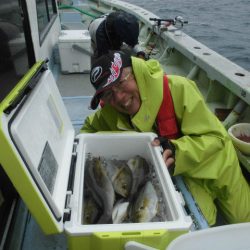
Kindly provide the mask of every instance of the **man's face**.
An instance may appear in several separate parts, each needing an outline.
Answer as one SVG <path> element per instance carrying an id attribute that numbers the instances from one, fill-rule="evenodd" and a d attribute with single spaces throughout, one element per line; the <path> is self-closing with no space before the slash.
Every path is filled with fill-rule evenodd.
<path id="1" fill-rule="evenodd" d="M 106 103 L 109 104 L 118 111 L 129 115 L 135 115 L 138 111 L 141 105 L 141 102 L 139 90 L 131 68 L 127 67 L 128 68 L 124 68 L 121 77 L 120 82 L 114 86 L 110 89 L 105 91 L 101 99 Z"/>

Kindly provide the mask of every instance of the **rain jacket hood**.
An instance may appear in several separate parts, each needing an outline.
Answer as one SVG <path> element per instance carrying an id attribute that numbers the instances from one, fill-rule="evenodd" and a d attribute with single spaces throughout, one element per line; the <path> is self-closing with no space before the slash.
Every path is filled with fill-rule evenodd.
<path id="1" fill-rule="evenodd" d="M 156 119 L 159 110 L 162 102 L 163 94 L 163 71 L 158 61 L 152 60 L 146 61 L 133 57 L 132 58 L 132 64 L 134 73 L 139 90 L 141 99 L 141 106 L 139 110 L 136 115 L 131 119 L 132 123 L 139 131 L 143 131 L 147 132 L 151 131 Z"/>

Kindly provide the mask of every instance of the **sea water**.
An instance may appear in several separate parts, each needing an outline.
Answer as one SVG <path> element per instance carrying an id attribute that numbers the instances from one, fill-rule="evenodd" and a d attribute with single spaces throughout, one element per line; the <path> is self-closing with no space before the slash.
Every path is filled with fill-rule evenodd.
<path id="1" fill-rule="evenodd" d="M 215 0 L 211 1 L 203 0 L 123 0 L 125 1 L 142 7 L 152 12 L 161 18 L 174 18 L 177 16 L 181 16 L 188 21 L 188 24 L 184 26 L 183 31 L 195 39 L 242 67 L 250 72 L 250 0 Z"/>

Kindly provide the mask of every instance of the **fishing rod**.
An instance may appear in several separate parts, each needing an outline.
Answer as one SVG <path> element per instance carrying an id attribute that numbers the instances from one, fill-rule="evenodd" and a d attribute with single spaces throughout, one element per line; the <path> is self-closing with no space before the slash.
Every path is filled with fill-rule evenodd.
<path id="1" fill-rule="evenodd" d="M 173 25 L 180 24 L 182 28 L 185 25 L 183 24 L 188 24 L 188 21 L 184 20 L 184 18 L 180 16 L 176 16 L 174 19 L 170 19 L 154 18 L 149 18 L 150 21 L 154 21 L 159 28 L 164 22 L 164 26 L 168 26 Z"/>
<path id="2" fill-rule="evenodd" d="M 161 26 L 163 21 L 165 24 L 165 22 L 169 24 L 169 25 L 173 24 L 172 25 L 176 22 L 175 21 L 174 19 L 168 19 L 154 18 L 149 18 L 150 21 L 153 21 L 157 23 L 157 26 Z"/>

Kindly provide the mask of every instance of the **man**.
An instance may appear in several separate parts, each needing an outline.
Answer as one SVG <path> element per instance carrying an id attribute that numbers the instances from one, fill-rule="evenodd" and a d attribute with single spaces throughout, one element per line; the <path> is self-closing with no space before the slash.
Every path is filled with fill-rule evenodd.
<path id="1" fill-rule="evenodd" d="M 174 175 L 181 174 L 184 178 L 185 182 L 209 224 L 216 224 L 217 208 L 221 210 L 228 223 L 236 223 L 250 221 L 250 187 L 242 175 L 237 156 L 231 141 L 223 126 L 206 105 L 195 83 L 188 79 L 178 76 L 164 76 L 163 70 L 158 61 L 152 60 L 145 61 L 139 58 L 129 56 L 119 51 L 112 51 L 98 59 L 91 69 L 90 80 L 96 91 L 91 103 L 91 108 L 96 109 L 101 99 L 105 103 L 103 108 L 87 118 L 81 132 L 114 131 L 125 131 L 154 132 L 166 138 L 164 143 L 166 147 L 163 156 L 165 163 L 169 167 L 175 160 Z M 153 145 L 159 145 L 160 141 L 155 139 Z"/>
<path id="2" fill-rule="evenodd" d="M 145 53 L 143 52 L 138 44 L 139 28 L 139 24 L 137 18 L 131 14 L 120 10 L 111 13 L 108 15 L 101 16 L 101 17 L 96 19 L 90 23 L 89 28 L 91 39 L 92 48 L 94 53 L 94 60 L 104 54 L 108 53 L 109 50 L 120 50 L 125 42 L 132 54 L 137 54 L 137 56 L 145 56 Z"/>

